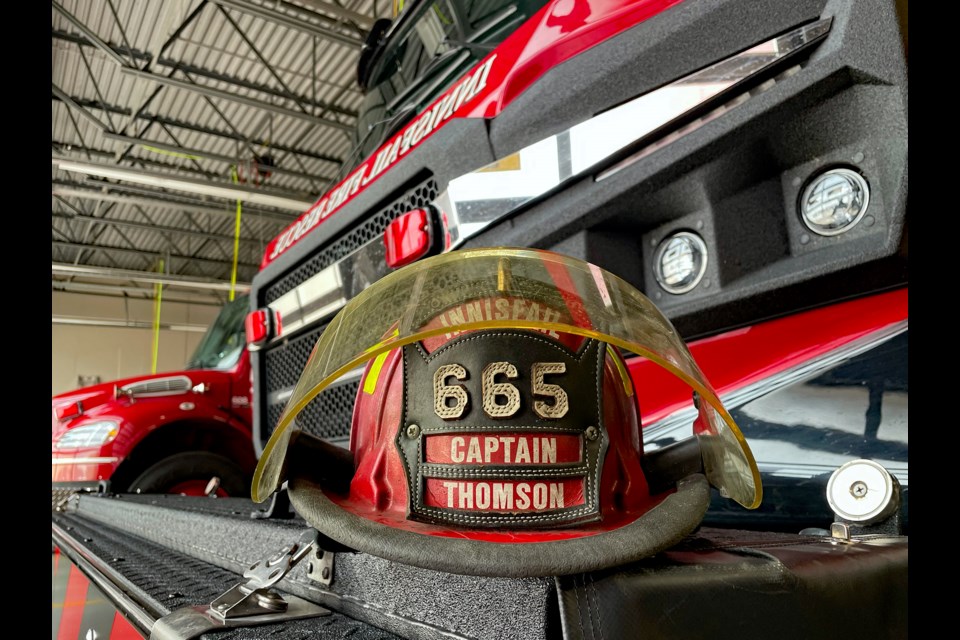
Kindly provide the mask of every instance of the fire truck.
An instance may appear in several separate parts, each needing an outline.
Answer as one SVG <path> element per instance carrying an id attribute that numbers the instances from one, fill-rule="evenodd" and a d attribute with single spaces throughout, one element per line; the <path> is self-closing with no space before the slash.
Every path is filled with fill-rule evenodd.
<path id="1" fill-rule="evenodd" d="M 202 496 L 206 490 L 221 496 L 246 494 L 256 458 L 251 443 L 251 404 L 249 352 L 245 348 L 244 320 L 249 303 L 245 295 L 226 304 L 204 335 L 183 370 L 133 377 L 90 386 L 52 396 L 52 484 L 53 506 L 78 490 L 97 490 L 102 482 L 118 491 L 133 493 L 178 493 Z M 215 486 L 207 486 L 216 477 Z"/>
<path id="2" fill-rule="evenodd" d="M 431 638 L 808 637 L 829 632 L 860 638 L 905 638 L 908 511 L 907 371 L 908 328 L 906 4 L 886 1 L 580 0 L 460 2 L 410 1 L 393 21 L 376 23 L 367 38 L 356 75 L 366 93 L 354 150 L 335 185 L 268 245 L 252 287 L 246 327 L 253 383 L 253 441 L 260 463 L 249 500 L 83 494 L 54 514 L 53 541 L 143 634 L 156 638 L 286 636 Z M 400 366 L 390 342 L 425 336 L 388 323 L 401 301 L 372 305 L 390 287 L 422 305 L 437 304 L 430 337 L 509 320 L 524 328 L 582 330 L 535 303 L 537 294 L 577 307 L 564 292 L 589 289 L 596 298 L 581 319 L 592 320 L 621 303 L 616 293 L 638 291 L 659 310 L 651 330 L 668 342 L 682 338 L 710 386 L 684 385 L 663 372 L 680 361 L 628 333 L 603 333 L 617 344 L 640 346 L 616 373 L 638 404 L 646 471 L 665 473 L 680 496 L 675 474 L 728 472 L 738 464 L 707 446 L 720 406 L 750 444 L 748 492 L 714 481 L 701 523 L 689 535 L 645 558 L 616 561 L 623 547 L 603 545 L 609 531 L 574 541 L 583 521 L 506 540 L 479 511 L 497 487 L 452 464 L 470 457 L 470 440 L 430 441 L 433 432 L 412 423 L 396 434 L 395 448 L 380 449 L 351 427 L 379 396 L 377 377 Z M 489 377 L 492 391 L 456 368 L 434 380 L 437 416 L 482 405 L 488 417 L 503 411 L 495 398 L 527 398 L 506 369 Z M 482 302 L 447 305 L 442 267 L 455 275 L 492 256 L 499 259 L 494 289 L 514 292 L 520 271 L 537 284 L 503 308 Z M 365 326 L 344 317 L 361 307 L 370 327 L 396 326 L 350 358 L 336 350 Z M 362 472 L 369 500 L 394 512 L 367 513 L 335 484 Z M 525 268 L 537 256 L 576 275 L 539 281 Z M 400 451 L 408 484 L 388 469 L 369 456 Z M 544 509 L 563 506 L 565 484 L 543 486 Z M 518 506 L 538 488 L 520 484 L 504 495 Z M 575 499 L 585 513 L 597 489 L 588 482 Z M 529 393 L 563 396 L 540 376 Z M 417 492 L 435 478 L 455 478 L 424 498 Z M 477 441 L 477 457 L 497 450 L 506 440 Z M 603 433 L 584 431 L 580 443 L 588 453 Z M 674 526 L 661 521 L 638 534 L 643 538 Z M 299 442 L 306 453 L 276 455 Z M 533 540 L 534 557 L 518 549 Z M 415 468 L 429 477 L 416 485 Z"/>

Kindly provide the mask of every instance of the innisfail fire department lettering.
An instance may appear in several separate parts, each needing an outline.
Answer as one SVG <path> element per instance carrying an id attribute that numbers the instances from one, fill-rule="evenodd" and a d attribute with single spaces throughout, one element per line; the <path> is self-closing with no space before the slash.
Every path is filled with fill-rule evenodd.
<path id="1" fill-rule="evenodd" d="M 441 325 L 447 327 L 454 327 L 470 322 L 511 319 L 533 320 L 547 323 L 560 321 L 562 316 L 559 312 L 544 305 L 521 299 L 513 299 L 499 298 L 494 300 L 489 299 L 462 304 L 451 308 L 439 315 L 438 319 Z M 554 338 L 560 338 L 555 331 L 547 330 L 542 332 Z M 458 336 L 460 332 L 455 331 L 444 335 L 446 339 Z"/>
<path id="2" fill-rule="evenodd" d="M 366 161 L 337 186 L 320 200 L 304 215 L 277 238 L 267 260 L 273 260 L 310 231 L 322 220 L 328 217 L 350 198 L 388 169 L 442 124 L 455 115 L 461 115 L 460 109 L 484 90 L 493 64 L 497 56 L 494 54 L 471 73 L 463 78 L 450 90 L 440 98 L 426 111 L 378 151 L 372 162 Z"/>

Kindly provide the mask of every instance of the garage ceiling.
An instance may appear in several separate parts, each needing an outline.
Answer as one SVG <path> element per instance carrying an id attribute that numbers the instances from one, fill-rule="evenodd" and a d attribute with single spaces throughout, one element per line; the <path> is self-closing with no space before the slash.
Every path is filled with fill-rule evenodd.
<path id="1" fill-rule="evenodd" d="M 226 300 L 233 266 L 237 201 L 242 201 L 237 272 L 238 292 L 255 274 L 267 242 L 315 201 L 334 179 L 352 147 L 354 124 L 362 96 L 354 78 L 362 39 L 375 18 L 392 14 L 390 0 L 52 0 L 52 289 L 151 298 L 157 279 L 164 281 L 164 297 L 220 304 Z"/>

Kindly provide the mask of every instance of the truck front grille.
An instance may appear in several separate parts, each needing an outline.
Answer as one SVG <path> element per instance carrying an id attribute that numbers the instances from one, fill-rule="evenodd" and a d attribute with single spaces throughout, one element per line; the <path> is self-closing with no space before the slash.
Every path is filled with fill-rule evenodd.
<path id="1" fill-rule="evenodd" d="M 429 178 L 408 190 L 400 197 L 309 257 L 299 265 L 262 290 L 262 304 L 270 304 L 317 273 L 371 240 L 381 237 L 388 224 L 405 212 L 424 207 L 438 196 L 439 189 L 435 179 Z M 258 383 L 257 403 L 261 403 L 261 445 L 265 444 L 276 424 L 316 342 L 326 325 L 319 325 L 302 334 L 263 349 L 262 374 Z M 349 435 L 353 406 L 359 382 L 353 380 L 332 387 L 319 394 L 303 411 L 297 419 L 298 427 L 318 437 L 342 441 Z"/>
<path id="2" fill-rule="evenodd" d="M 266 418 L 264 438 L 268 437 L 277 423 L 289 397 L 288 391 L 295 385 L 317 340 L 325 327 L 324 325 L 265 352 L 264 394 L 267 399 Z M 327 439 L 342 439 L 349 435 L 354 400 L 358 386 L 357 380 L 333 386 L 320 394 L 307 406 L 297 419 L 298 427 L 313 435 Z"/>
<path id="3" fill-rule="evenodd" d="M 402 214 L 417 208 L 423 208 L 438 197 L 439 191 L 436 181 L 430 178 L 409 190 L 402 196 L 350 230 L 335 241 L 328 245 L 277 281 L 268 285 L 263 292 L 263 304 L 270 304 L 291 290 L 328 266 L 346 256 L 364 244 L 376 238 L 381 238 L 388 224 Z"/>
<path id="4" fill-rule="evenodd" d="M 344 440 L 349 434 L 354 402 L 358 386 L 357 380 L 330 388 L 323 392 L 308 405 L 295 420 L 299 428 L 315 436 L 330 440 Z M 285 404 L 275 404 L 268 407 L 268 419 L 271 431 L 279 419 Z"/>

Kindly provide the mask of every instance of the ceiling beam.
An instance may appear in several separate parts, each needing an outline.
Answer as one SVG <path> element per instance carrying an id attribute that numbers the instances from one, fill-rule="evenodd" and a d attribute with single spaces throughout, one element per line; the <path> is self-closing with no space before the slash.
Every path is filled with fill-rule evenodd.
<path id="1" fill-rule="evenodd" d="M 133 57 L 132 52 L 132 48 L 121 21 L 112 0 L 107 0 L 107 2 L 116 25 L 121 34 L 122 42 L 124 43 L 125 49 L 131 59 L 131 62 L 136 65 L 135 59 Z M 89 64 L 88 66 L 88 72 L 89 70 Z"/>
<path id="2" fill-rule="evenodd" d="M 52 93 L 89 119 L 100 128 L 103 136 L 108 139 L 128 144 L 127 148 L 122 155 L 126 155 L 133 146 L 151 147 L 155 149 L 215 160 L 230 164 L 238 164 L 239 159 L 233 156 L 222 155 L 195 149 L 185 148 L 178 144 L 172 144 L 115 133 L 103 123 L 85 109 L 71 100 L 69 96 L 52 83 Z M 262 165 L 257 163 L 253 163 L 259 170 L 297 177 L 312 182 L 317 180 L 317 176 L 277 166 Z M 321 177 L 324 182 L 323 187 L 329 186 L 333 178 Z M 199 158 L 192 158 L 197 170 L 203 173 L 202 167 L 195 161 Z M 82 143 L 83 138 L 74 120 L 74 126 Z M 86 152 L 86 143 L 82 146 Z M 91 154 L 87 151 L 88 160 Z M 168 132 L 173 138 L 173 133 Z"/>
<path id="3" fill-rule="evenodd" d="M 73 100 L 70 96 L 61 90 L 57 85 L 52 83 L 52 95 L 66 104 L 103 131 L 108 131 L 109 127 L 86 109 Z"/>
<path id="4" fill-rule="evenodd" d="M 160 284 L 182 288 L 193 289 L 229 291 L 232 285 L 227 281 L 157 273 L 83 265 L 74 265 L 62 263 L 52 263 L 52 274 L 103 280 L 117 280 L 155 284 Z M 237 282 L 235 286 L 236 291 L 245 292 L 250 291 L 250 283 Z"/>
<path id="5" fill-rule="evenodd" d="M 304 120 L 316 124 L 340 129 L 349 133 L 355 129 L 352 125 L 329 119 L 318 117 L 299 111 L 282 107 L 230 92 L 170 77 L 155 74 L 147 70 L 130 66 L 122 56 L 58 3 L 54 0 L 53 6 L 73 24 L 98 48 L 118 65 L 123 73 L 154 82 L 161 86 L 169 86 L 218 98 L 230 100 L 256 108 Z M 143 111 L 156 94 L 155 93 L 138 109 L 138 113 Z M 177 67 L 170 70 L 172 76 Z"/>
<path id="6" fill-rule="evenodd" d="M 100 284 L 77 282 L 62 280 L 52 280 L 52 290 L 61 292 L 100 296 L 113 298 L 122 297 L 132 297 L 152 300 L 155 296 L 155 286 L 139 287 L 131 285 Z M 221 307 L 223 304 L 222 295 L 214 292 L 203 293 L 174 292 L 174 289 L 164 289 L 163 296 L 163 302 L 172 302 L 196 305 Z M 175 293 L 181 293 L 180 297 Z"/>
<path id="7" fill-rule="evenodd" d="M 317 110 L 325 110 L 355 119 L 358 115 L 356 111 L 317 100 L 310 99 L 304 95 L 290 91 L 289 95 L 268 85 L 255 82 L 235 76 L 217 72 L 203 67 L 167 58 L 161 58 L 157 64 L 163 67 L 175 68 L 188 74 L 214 80 L 242 88 L 256 91 L 280 98 L 290 99 L 300 102 Z"/>
<path id="8" fill-rule="evenodd" d="M 52 194 L 63 197 L 74 197 L 79 199 L 154 207 L 161 206 L 184 212 L 235 218 L 235 204 L 224 203 L 222 208 L 216 208 L 210 202 L 206 205 L 189 203 L 166 198 L 147 195 L 126 195 L 122 193 L 104 192 L 100 188 L 75 186 L 79 183 L 70 183 L 64 184 L 54 183 Z M 287 224 L 295 220 L 294 216 L 267 211 L 244 208 L 246 214 L 260 217 L 267 222 L 282 224 Z M 124 185 L 108 185 L 113 189 L 124 190 L 119 188 Z M 151 190 L 143 189 L 138 193 L 145 193 Z"/>
<path id="9" fill-rule="evenodd" d="M 242 187 L 225 183 L 216 183 L 209 180 L 200 180 L 180 175 L 150 172 L 121 166 L 82 161 L 67 157 L 52 155 L 52 164 L 60 166 L 60 170 L 132 182 L 232 200 L 256 203 L 303 213 L 315 203 L 311 195 L 292 192 Z"/>
<path id="10" fill-rule="evenodd" d="M 280 98 L 293 98 L 315 109 L 323 109 L 335 113 L 353 118 L 358 116 L 356 111 L 309 98 L 307 96 L 295 93 L 290 96 L 270 86 L 239 77 L 223 73 L 203 67 L 170 58 L 160 58 L 155 62 L 158 66 L 180 70 L 194 76 L 199 76 L 242 88 L 256 91 Z M 81 35 L 53 29 L 52 38 L 61 40 L 87 47 L 95 47 L 92 43 Z M 130 53 L 133 58 L 138 61 L 151 61 L 151 54 L 134 49 Z M 118 54 L 127 53 L 126 49 L 113 44 L 107 44 Z M 123 115 L 130 115 L 128 108 Z"/>
<path id="11" fill-rule="evenodd" d="M 83 318 L 52 315 L 52 324 L 124 328 L 135 328 L 150 329 L 154 328 L 154 324 L 149 321 L 118 320 L 98 318 Z M 187 332 L 205 333 L 209 327 L 205 325 L 159 323 L 159 329 Z"/>
<path id="12" fill-rule="evenodd" d="M 224 176 L 221 172 L 208 171 L 191 165 L 179 165 L 148 157 L 136 157 L 128 159 L 133 163 L 146 167 L 156 167 L 172 171 L 185 171 L 191 174 L 203 176 L 208 179 L 218 180 Z M 115 159 L 115 152 L 60 141 L 51 140 L 53 151 L 64 157 L 68 157 L 73 153 L 82 153 L 92 160 L 96 158 L 105 159 Z"/>
<path id="13" fill-rule="evenodd" d="M 218 6 L 222 15 L 244 42 L 283 90 L 285 97 L 294 101 L 301 111 L 309 114 L 310 112 L 296 96 L 266 58 L 250 39 L 240 26 L 232 17 L 227 9 L 222 6 Z"/>
<path id="14" fill-rule="evenodd" d="M 63 7 L 63 6 L 54 0 L 52 3 L 54 9 L 62 15 L 72 24 L 84 34 L 91 43 L 121 67 L 127 67 L 127 61 L 95 33 Z"/>
<path id="15" fill-rule="evenodd" d="M 276 1 L 271 3 L 269 7 L 247 0 L 213 0 L 215 4 L 234 9 L 287 27 L 296 30 L 352 47 L 358 50 L 362 43 L 360 35 L 351 35 L 316 23 L 330 19 L 311 11 L 285 2 Z M 355 14 L 367 23 L 363 28 L 367 30 L 372 23 L 370 19 L 359 14 Z"/>
<path id="16" fill-rule="evenodd" d="M 316 117 L 307 113 L 268 103 L 249 97 L 180 79 L 157 75 L 150 72 L 124 67 L 120 70 L 125 74 L 152 81 L 157 83 L 216 98 L 228 100 L 255 108 L 306 121 L 315 124 L 335 128 L 343 131 L 352 133 L 355 127 L 352 125 L 329 119 Z"/>
<path id="17" fill-rule="evenodd" d="M 78 47 L 78 51 L 82 60 L 90 81 L 94 88 L 95 94 L 101 102 L 105 101 L 104 97 L 97 81 L 97 77 L 92 68 L 83 47 Z M 115 130 L 115 123 L 114 123 L 110 113 L 105 113 L 109 126 L 109 130 Z M 102 130 L 104 127 L 100 126 Z"/>
<path id="18" fill-rule="evenodd" d="M 117 227 L 131 228 L 172 234 L 224 241 L 234 243 L 234 237 L 226 235 L 209 233 L 201 231 L 179 227 L 174 227 L 130 220 L 124 220 L 86 215 L 81 215 L 59 212 L 51 212 L 54 217 L 85 222 L 95 224 L 105 224 Z M 259 240 L 241 236 L 239 243 L 256 246 L 261 244 Z"/>
<path id="19" fill-rule="evenodd" d="M 369 30 L 373 23 L 373 18 L 364 14 L 348 9 L 328 0 L 300 0 L 305 4 L 321 11 L 326 12 L 353 23 L 365 30 Z M 284 6 L 290 4 L 281 0 L 276 3 Z"/>
<path id="20" fill-rule="evenodd" d="M 160 150 L 186 154 L 204 159 L 208 159 L 235 165 L 240 161 L 237 157 L 214 153 L 200 149 L 184 147 L 155 140 L 144 139 L 113 133 L 107 131 L 102 134 L 106 139 L 138 145 L 153 147 Z M 313 175 L 280 167 L 253 163 L 254 166 L 262 171 L 288 175 L 308 180 L 320 180 L 329 184 L 332 178 L 327 176 Z"/>
<path id="21" fill-rule="evenodd" d="M 138 119 L 154 122 L 159 124 L 217 137 L 243 142 L 247 141 L 244 137 L 232 132 L 207 126 L 175 119 L 156 114 L 145 112 L 138 116 Z M 269 147 L 276 150 L 295 154 L 300 156 L 333 163 L 339 166 L 343 160 L 333 156 L 314 152 L 309 150 L 286 146 L 275 142 L 259 138 L 251 138 L 249 142 L 255 145 Z M 131 112 L 128 108 L 103 103 L 74 96 L 67 96 L 73 103 L 88 109 L 95 109 L 103 112 L 129 116 Z M 53 100 L 61 100 L 55 94 Z"/>
<path id="22" fill-rule="evenodd" d="M 180 259 L 191 262 L 200 262 L 232 267 L 232 262 L 228 260 L 221 260 L 217 259 L 184 255 L 161 251 L 96 244 L 52 240 L 52 245 L 84 250 L 119 253 L 149 257 L 154 256 L 169 258 Z M 259 265 L 246 262 L 238 262 L 238 266 L 254 269 L 258 269 Z"/>

